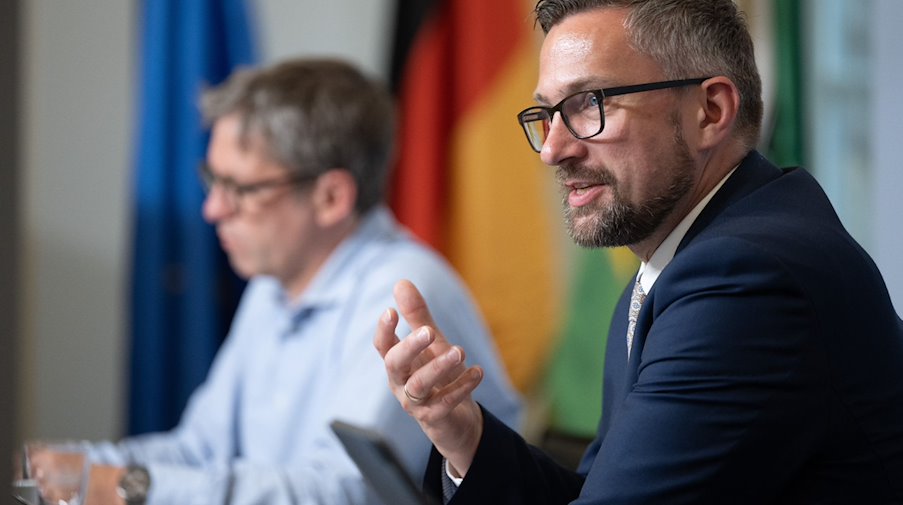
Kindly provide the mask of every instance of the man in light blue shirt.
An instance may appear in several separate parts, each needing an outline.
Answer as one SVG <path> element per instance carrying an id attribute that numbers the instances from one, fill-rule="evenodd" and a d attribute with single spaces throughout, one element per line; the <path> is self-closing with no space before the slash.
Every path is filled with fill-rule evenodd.
<path id="1" fill-rule="evenodd" d="M 188 504 L 192 503 L 343 504 L 379 503 L 327 425 L 336 418 L 379 430 L 391 441 L 412 475 L 418 474 L 429 456 L 430 443 L 389 392 L 381 359 L 371 350 L 374 322 L 391 302 L 393 285 L 402 277 L 414 281 L 425 295 L 439 324 L 470 353 L 467 361 L 481 365 L 486 373 L 480 401 L 516 427 L 520 401 L 509 383 L 487 331 L 462 282 L 439 256 L 417 242 L 397 222 L 383 203 L 394 141 L 394 107 L 388 92 L 347 64 L 329 60 L 296 60 L 267 69 L 242 71 L 204 95 L 202 108 L 213 129 L 203 176 L 209 192 L 202 211 L 217 233 L 235 271 L 250 280 L 230 332 L 205 382 L 193 395 L 179 425 L 173 431 L 84 446 L 92 470 L 90 499 L 105 503 Z M 51 460 L 36 453 L 31 462 L 50 472 Z"/>

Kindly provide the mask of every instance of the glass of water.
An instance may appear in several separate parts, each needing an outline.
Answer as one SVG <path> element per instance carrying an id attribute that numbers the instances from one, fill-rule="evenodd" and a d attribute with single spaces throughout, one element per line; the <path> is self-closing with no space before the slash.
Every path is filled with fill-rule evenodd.
<path id="1" fill-rule="evenodd" d="M 29 477 L 33 479 L 44 502 L 53 505 L 79 505 L 81 500 L 82 484 L 85 474 L 85 456 L 76 443 L 68 442 L 29 442 L 26 446 L 26 463 Z"/>

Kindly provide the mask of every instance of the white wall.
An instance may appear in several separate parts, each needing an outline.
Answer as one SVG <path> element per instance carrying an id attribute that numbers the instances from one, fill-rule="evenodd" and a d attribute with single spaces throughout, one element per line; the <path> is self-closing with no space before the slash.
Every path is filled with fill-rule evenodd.
<path id="1" fill-rule="evenodd" d="M 140 3 L 134 0 L 82 0 L 75 2 L 28 0 L 23 2 L 23 41 L 24 145 L 22 150 L 21 205 L 21 317 L 20 424 L 26 437 L 108 438 L 120 435 L 124 421 L 127 348 L 126 344 L 127 274 L 129 255 L 129 193 L 135 102 L 134 96 Z M 262 59 L 269 61 L 293 55 L 322 54 L 348 57 L 373 74 L 385 75 L 390 17 L 395 0 L 259 0 L 252 4 L 264 28 L 260 30 Z"/>
<path id="2" fill-rule="evenodd" d="M 126 231 L 125 191 L 127 183 L 132 104 L 133 3 L 110 0 L 84 0 L 77 2 L 23 1 L 23 65 L 24 127 L 20 185 L 21 204 L 22 316 L 22 369 L 21 423 L 27 435 L 92 437 L 117 432 L 121 419 L 119 405 L 122 394 L 123 308 L 124 239 Z"/>
<path id="3" fill-rule="evenodd" d="M 261 56 L 266 61 L 274 61 L 298 55 L 312 54 L 344 57 L 354 62 L 371 74 L 384 77 L 388 75 L 391 39 L 395 0 L 252 0 L 255 6 L 260 28 Z"/>

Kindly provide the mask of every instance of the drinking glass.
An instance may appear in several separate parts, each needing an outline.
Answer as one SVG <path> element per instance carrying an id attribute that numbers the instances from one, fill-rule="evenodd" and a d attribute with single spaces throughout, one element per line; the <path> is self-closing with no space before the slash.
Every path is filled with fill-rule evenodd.
<path id="1" fill-rule="evenodd" d="M 82 491 L 82 483 L 84 479 L 85 459 L 83 452 L 78 448 L 78 444 L 73 442 L 53 442 L 39 441 L 26 443 L 26 466 L 28 470 L 28 476 L 34 480 L 44 502 L 53 505 L 79 505 Z"/>

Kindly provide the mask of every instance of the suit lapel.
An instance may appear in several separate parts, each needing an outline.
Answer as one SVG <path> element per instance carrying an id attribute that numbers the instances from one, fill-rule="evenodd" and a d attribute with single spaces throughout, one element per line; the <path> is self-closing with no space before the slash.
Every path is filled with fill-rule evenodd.
<path id="1" fill-rule="evenodd" d="M 598 432 L 599 439 L 603 438 L 611 418 L 623 400 L 625 393 L 626 359 L 627 351 L 626 342 L 627 320 L 631 290 L 633 283 L 631 282 L 624 290 L 614 311 L 609 329 L 607 341 L 604 371 L 602 416 Z"/>

